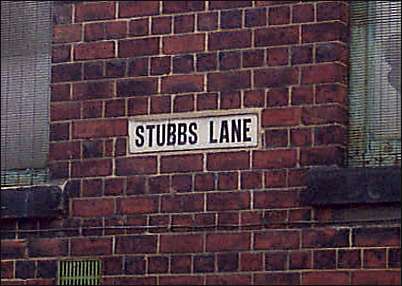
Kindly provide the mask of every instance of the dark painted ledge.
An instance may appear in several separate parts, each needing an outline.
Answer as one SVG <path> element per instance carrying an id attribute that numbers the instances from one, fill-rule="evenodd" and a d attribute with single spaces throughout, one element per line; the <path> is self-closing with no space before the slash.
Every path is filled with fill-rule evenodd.
<path id="1" fill-rule="evenodd" d="M 2 188 L 0 192 L 1 200 L 1 219 L 37 218 L 45 217 L 48 218 L 60 216 L 65 209 L 64 205 L 63 192 L 61 187 L 56 185 L 42 185 L 38 186 L 17 187 L 11 188 Z"/>
<path id="2" fill-rule="evenodd" d="M 357 204 L 401 203 L 401 171 L 400 166 L 392 166 L 388 167 L 358 168 L 341 168 L 329 167 L 315 168 L 310 171 L 307 176 L 307 190 L 302 198 L 304 204 L 314 206 L 327 206 L 334 205 Z"/>

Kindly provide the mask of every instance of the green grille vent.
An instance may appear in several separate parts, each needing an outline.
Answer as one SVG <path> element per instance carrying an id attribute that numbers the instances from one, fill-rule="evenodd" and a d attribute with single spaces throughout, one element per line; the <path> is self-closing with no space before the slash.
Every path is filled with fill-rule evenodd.
<path id="1" fill-rule="evenodd" d="M 57 285 L 100 285 L 101 279 L 101 261 L 92 259 L 90 260 L 69 260 L 59 261 L 58 266 L 58 278 Z"/>

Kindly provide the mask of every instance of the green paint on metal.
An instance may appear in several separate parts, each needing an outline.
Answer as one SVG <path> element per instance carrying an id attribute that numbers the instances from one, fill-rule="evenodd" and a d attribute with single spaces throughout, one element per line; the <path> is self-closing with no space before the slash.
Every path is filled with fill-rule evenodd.
<path id="1" fill-rule="evenodd" d="M 96 259 L 88 259 L 84 260 L 65 260 L 59 261 L 58 266 L 58 270 L 57 285 L 100 285 L 101 279 L 101 261 Z"/>

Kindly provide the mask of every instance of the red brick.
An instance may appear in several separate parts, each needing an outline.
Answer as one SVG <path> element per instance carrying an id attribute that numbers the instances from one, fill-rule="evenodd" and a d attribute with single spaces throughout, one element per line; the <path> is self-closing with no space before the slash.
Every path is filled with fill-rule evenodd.
<path id="1" fill-rule="evenodd" d="M 115 277 L 117 276 L 111 277 L 107 277 L 102 278 L 102 283 L 105 285 L 156 285 L 156 277 L 141 277 L 129 276 Z"/>
<path id="2" fill-rule="evenodd" d="M 55 65 L 52 67 L 51 74 L 51 79 L 52 83 L 62 82 L 69 81 L 77 81 L 81 80 L 82 76 L 82 65 L 79 63 L 74 63 L 70 64 L 61 64 Z"/>
<path id="3" fill-rule="evenodd" d="M 314 229 L 308 230 L 310 229 L 303 230 L 302 235 L 302 248 L 326 248 L 345 247 L 349 247 L 349 230 L 345 229 L 339 229 L 339 230 L 332 228 L 324 228 L 320 229 Z"/>
<path id="4" fill-rule="evenodd" d="M 340 20 L 344 22 L 348 22 L 348 4 L 344 3 L 340 1 L 335 1 L 329 2 L 329 1 L 325 3 L 318 3 L 317 6 L 317 21 L 339 20 Z"/>
<path id="5" fill-rule="evenodd" d="M 314 139 L 315 145 L 322 145 L 337 144 L 341 144 L 346 145 L 347 139 L 347 135 L 346 130 L 344 127 L 340 126 L 325 126 L 327 127 L 323 127 L 315 128 L 314 133 Z"/>
<path id="6" fill-rule="evenodd" d="M 382 269 L 386 268 L 387 259 L 386 258 L 386 250 L 387 249 L 384 248 L 380 249 L 364 249 L 363 252 L 363 268 L 367 268 L 367 269 L 371 268 Z"/>
<path id="7" fill-rule="evenodd" d="M 400 257 L 401 258 L 400 248 L 391 249 L 393 248 L 389 249 L 388 258 L 388 267 L 391 268 L 400 268 L 401 261 Z"/>
<path id="8" fill-rule="evenodd" d="M 80 256 L 85 255 L 83 256 L 92 255 L 108 255 L 112 254 L 112 238 L 75 238 L 71 240 L 71 255 Z"/>
<path id="9" fill-rule="evenodd" d="M 205 3 L 201 1 L 188 1 L 190 2 L 182 1 L 169 1 L 167 2 L 163 2 L 163 13 L 181 13 L 197 11 L 201 11 L 205 9 Z"/>
<path id="10" fill-rule="evenodd" d="M 101 160 L 88 160 L 76 162 L 72 162 L 71 169 L 71 176 L 74 177 L 82 177 L 103 176 L 107 176 L 112 174 L 112 161 L 108 159 L 103 159 Z"/>
<path id="11" fill-rule="evenodd" d="M 287 183 L 287 177 L 286 170 L 271 170 L 266 172 L 265 173 L 265 187 L 271 188 L 282 187 L 286 187 Z"/>
<path id="12" fill-rule="evenodd" d="M 86 62 L 88 63 L 84 63 L 84 79 L 102 79 L 104 76 L 104 63 L 102 62 Z"/>
<path id="13" fill-rule="evenodd" d="M 317 63 L 339 61 L 346 64 L 348 63 L 348 49 L 346 45 L 338 43 L 324 43 L 316 46 L 316 61 Z"/>
<path id="14" fill-rule="evenodd" d="M 297 157 L 296 150 L 291 150 L 281 150 L 257 151 L 253 152 L 253 168 L 259 169 L 272 168 L 287 168 L 296 166 Z"/>
<path id="15" fill-rule="evenodd" d="M 208 233 L 206 237 L 206 249 L 208 252 L 221 251 L 250 250 L 250 233 L 245 232 L 237 233 L 232 233 Z"/>
<path id="16" fill-rule="evenodd" d="M 97 118 L 102 117 L 103 109 L 103 102 L 101 101 L 85 101 L 87 102 L 82 102 L 82 117 L 85 118 Z"/>
<path id="17" fill-rule="evenodd" d="M 219 70 L 224 70 L 239 69 L 241 64 L 241 53 L 236 51 L 235 52 L 229 51 L 231 52 L 220 52 L 219 55 Z"/>
<path id="18" fill-rule="evenodd" d="M 163 17 L 152 17 L 151 28 L 152 35 L 153 34 L 167 34 L 171 33 L 171 28 L 172 18 L 167 16 Z"/>
<path id="19" fill-rule="evenodd" d="M 203 248 L 203 236 L 200 234 L 184 234 L 172 235 L 164 234 L 166 235 L 161 235 L 160 240 L 160 253 L 187 253 L 202 252 Z"/>
<path id="20" fill-rule="evenodd" d="M 153 194 L 166 193 L 168 193 L 170 190 L 170 176 L 166 175 L 164 176 L 157 176 L 149 178 L 149 192 Z"/>
<path id="21" fill-rule="evenodd" d="M 251 75 L 249 71 L 239 71 L 237 72 L 228 72 L 212 73 L 208 74 L 208 91 L 213 91 L 230 90 L 247 88 L 251 88 Z"/>
<path id="22" fill-rule="evenodd" d="M 288 48 L 271 48 L 267 49 L 267 63 L 269 66 L 288 65 L 289 58 L 288 53 Z"/>
<path id="23" fill-rule="evenodd" d="M 295 46 L 291 47 L 291 62 L 293 65 L 302 64 L 313 63 L 313 47 L 310 45 L 304 45 L 302 46 Z"/>
<path id="24" fill-rule="evenodd" d="M 125 179 L 115 178 L 112 178 L 105 180 L 105 186 L 104 195 L 122 195 L 125 189 Z"/>
<path id="25" fill-rule="evenodd" d="M 265 64 L 264 61 L 264 50 L 260 49 L 254 49 L 252 50 L 248 50 L 242 51 L 243 63 L 243 67 L 257 67 L 262 66 Z"/>
<path id="26" fill-rule="evenodd" d="M 164 257 L 158 256 L 156 257 L 148 257 L 148 273 L 166 273 L 168 272 L 169 264 L 169 259 L 168 257 Z"/>
<path id="27" fill-rule="evenodd" d="M 26 256 L 27 248 L 27 244 L 25 240 L 3 240 L 2 238 L 1 243 L 1 258 L 4 259 L 9 259 L 22 258 Z M 42 250 L 46 251 L 46 250 L 50 248 L 44 249 L 43 249 L 43 245 L 39 243 L 38 242 L 37 247 L 34 243 L 31 250 L 29 250 L 32 251 L 32 256 L 38 256 L 38 254 L 41 254 Z"/>
<path id="28" fill-rule="evenodd" d="M 193 184 L 192 181 L 192 175 L 190 174 L 188 175 L 176 175 L 172 176 L 171 186 L 173 191 L 182 192 L 190 192 L 192 189 Z"/>
<path id="29" fill-rule="evenodd" d="M 129 35 L 132 36 L 144 36 L 149 34 L 149 19 L 147 18 L 143 18 L 139 19 L 135 19 L 130 21 L 129 24 Z"/>
<path id="30" fill-rule="evenodd" d="M 144 177 L 142 176 L 133 176 L 127 178 L 127 188 L 126 193 L 129 194 L 144 194 L 146 191 L 146 181 Z"/>
<path id="31" fill-rule="evenodd" d="M 154 196 L 149 196 L 145 197 L 141 196 L 137 196 L 133 197 L 127 197 L 123 199 L 118 198 L 117 203 L 118 212 L 122 214 L 138 214 L 153 213 L 158 212 L 159 202 L 159 201 L 158 197 Z"/>
<path id="32" fill-rule="evenodd" d="M 75 12 L 75 21 L 79 22 L 88 21 L 100 20 L 113 19 L 115 16 L 115 1 L 110 1 L 108 2 L 95 2 L 79 3 L 74 7 L 76 7 Z"/>
<path id="33" fill-rule="evenodd" d="M 209 153 L 207 156 L 207 170 L 212 171 L 238 170 L 243 169 L 248 169 L 250 165 L 250 159 L 249 152 L 239 151 L 241 152 L 235 152 L 213 153 Z"/>
<path id="34" fill-rule="evenodd" d="M 14 262 L 12 261 L 1 261 L 1 278 L 4 279 L 12 279 L 14 275 Z"/>
<path id="35" fill-rule="evenodd" d="M 79 119 L 80 117 L 80 102 L 66 102 L 62 103 L 50 104 L 50 120 L 52 121 L 56 121 L 74 119 Z"/>
<path id="36" fill-rule="evenodd" d="M 105 117 L 116 117 L 125 116 L 126 104 L 126 103 L 125 99 L 118 99 L 116 100 L 109 100 L 105 102 Z"/>
<path id="37" fill-rule="evenodd" d="M 348 285 L 349 283 L 349 273 L 347 272 L 343 272 L 339 271 L 335 272 L 320 271 L 321 272 L 306 272 L 302 273 L 302 281 L 303 285 Z"/>
<path id="38" fill-rule="evenodd" d="M 123 1 L 119 2 L 119 18 L 134 17 L 145 16 L 158 15 L 159 13 L 159 2 L 157 1 L 137 1 L 133 2 L 129 1 Z"/>
<path id="39" fill-rule="evenodd" d="M 71 59 L 71 46 L 69 45 L 58 45 L 52 47 L 52 63 L 54 63 L 69 62 Z"/>
<path id="40" fill-rule="evenodd" d="M 312 267 L 312 255 L 311 251 L 294 251 L 289 253 L 289 269 L 311 269 Z"/>
<path id="41" fill-rule="evenodd" d="M 156 94 L 157 92 L 157 87 L 158 81 L 154 78 L 145 78 L 141 79 L 137 79 L 117 80 L 116 93 L 118 97 L 123 97 L 142 96 Z"/>
<path id="42" fill-rule="evenodd" d="M 164 173 L 180 172 L 184 172 L 203 171 L 203 154 L 190 154 L 188 155 L 181 155 L 163 156 L 161 159 L 161 172 Z"/>
<path id="43" fill-rule="evenodd" d="M 293 87 L 292 90 L 292 97 L 291 101 L 292 105 L 296 105 L 311 104 L 313 103 L 314 91 L 312 86 L 299 86 L 297 87 Z"/>
<path id="44" fill-rule="evenodd" d="M 298 249 L 300 244 L 299 235 L 299 231 L 269 231 L 259 232 L 255 233 L 254 240 L 254 249 Z"/>
<path id="45" fill-rule="evenodd" d="M 337 267 L 339 268 L 348 269 L 357 269 L 361 268 L 361 250 L 355 249 L 349 250 L 351 249 L 342 249 L 338 250 L 338 263 Z"/>
<path id="46" fill-rule="evenodd" d="M 57 160 L 78 159 L 80 158 L 80 143 L 78 142 L 62 142 L 60 143 L 53 143 L 49 144 L 49 153 L 48 157 L 49 161 Z"/>
<path id="47" fill-rule="evenodd" d="M 302 113 L 302 122 L 306 125 L 310 125 L 334 123 L 346 124 L 347 120 L 347 114 L 346 110 L 338 105 L 327 105 L 323 106 L 319 106 L 307 107 L 303 108 Z"/>
<path id="48" fill-rule="evenodd" d="M 107 257 L 102 257 L 102 262 L 104 274 L 107 275 L 121 274 L 122 272 L 123 263 L 122 265 L 123 258 L 118 256 L 105 256 Z"/>
<path id="49" fill-rule="evenodd" d="M 255 9 L 249 9 L 245 10 L 245 26 L 248 27 L 265 26 L 267 23 L 267 13 L 265 8 L 257 8 Z"/>
<path id="50" fill-rule="evenodd" d="M 257 189 L 262 188 L 262 173 L 258 172 L 256 172 L 250 171 L 252 172 L 242 172 L 240 182 L 241 180 L 241 189 Z"/>
<path id="51" fill-rule="evenodd" d="M 291 145 L 294 146 L 311 146 L 312 144 L 312 130 L 308 128 L 301 128 L 297 129 L 291 129 L 290 137 L 291 139 Z M 317 142 L 314 143 L 317 144 Z"/>
<path id="52" fill-rule="evenodd" d="M 220 190 L 233 190 L 238 189 L 238 181 L 239 177 L 237 172 L 226 172 L 224 173 L 219 173 L 218 176 L 218 184 L 217 189 Z"/>
<path id="53" fill-rule="evenodd" d="M 110 22 L 104 23 L 105 31 L 105 38 L 108 39 L 118 39 L 123 38 L 127 36 L 127 28 L 126 21 L 112 21 L 114 22 Z"/>
<path id="54" fill-rule="evenodd" d="M 188 194 L 184 195 L 173 195 L 163 196 L 161 200 L 161 212 L 192 212 L 203 211 L 204 207 L 204 196 L 201 194 Z"/>
<path id="55" fill-rule="evenodd" d="M 171 71 L 171 57 L 169 56 L 163 56 L 161 57 L 155 57 L 151 58 L 150 66 L 151 66 L 150 70 L 150 74 L 152 75 L 156 75 L 169 74 Z"/>
<path id="56" fill-rule="evenodd" d="M 90 120 L 73 122 L 73 138 L 81 139 L 88 138 L 113 137 L 112 136 L 127 136 L 127 121 L 124 119 L 117 119 L 115 120 Z"/>
<path id="57" fill-rule="evenodd" d="M 220 32 L 216 32 L 209 34 L 208 43 L 208 48 L 210 51 L 219 50 L 251 47 L 252 43 L 251 42 L 251 32 L 245 30 L 243 31 L 234 31 Z"/>
<path id="58" fill-rule="evenodd" d="M 112 81 L 98 81 L 96 82 L 87 82 L 77 83 L 73 85 L 73 95 L 72 93 L 73 100 L 99 99 L 100 98 L 109 98 L 114 96 L 114 89 Z"/>
<path id="59" fill-rule="evenodd" d="M 268 191 L 254 192 L 254 208 L 284 208 L 295 207 L 299 206 L 300 202 L 299 201 L 299 197 L 296 191 L 281 191 L 283 190 L 275 191 L 272 190 Z"/>
<path id="60" fill-rule="evenodd" d="M 299 43 L 299 30 L 297 26 L 292 26 L 290 27 L 280 27 L 260 28 L 255 31 L 255 44 L 257 47 L 266 46 L 271 46 L 284 45 L 295 44 Z"/>
<path id="61" fill-rule="evenodd" d="M 300 5 L 295 5 L 293 6 L 292 21 L 294 23 L 313 22 L 314 20 L 314 5 L 312 4 L 302 4 Z"/>
<path id="62" fill-rule="evenodd" d="M 183 95 L 181 96 L 176 96 L 174 99 L 173 112 L 183 112 L 194 111 L 194 95 Z"/>
<path id="63" fill-rule="evenodd" d="M 242 191 L 243 192 L 237 191 L 239 192 L 229 192 L 209 193 L 207 196 L 207 210 L 211 211 L 215 211 L 220 210 L 218 211 L 229 210 L 237 210 L 246 209 L 250 208 L 250 193 Z"/>
<path id="64" fill-rule="evenodd" d="M 379 228 L 371 227 L 365 227 L 363 228 L 357 228 L 353 230 L 353 246 L 377 247 L 378 246 L 384 247 L 387 246 L 400 246 L 400 227 L 377 227 Z"/>
<path id="65" fill-rule="evenodd" d="M 265 253 L 265 262 L 266 260 L 265 266 L 265 270 L 270 271 L 282 271 L 286 269 L 286 263 L 287 257 L 286 252 L 282 251 L 278 252 L 278 251 L 274 252 L 269 252 Z"/>
<path id="66" fill-rule="evenodd" d="M 214 1 L 210 3 L 209 8 L 211 10 L 227 9 L 236 8 L 247 7 L 252 6 L 252 1 Z"/>
<path id="67" fill-rule="evenodd" d="M 290 21 L 290 7 L 288 6 L 278 6 L 274 7 L 270 7 L 268 13 L 268 21 L 269 25 L 275 25 L 288 24 Z"/>
<path id="68" fill-rule="evenodd" d="M 335 41 L 338 40 L 346 43 L 347 37 L 347 26 L 341 23 L 337 22 L 330 23 L 324 23 L 310 24 L 302 25 L 302 43 L 319 42 Z"/>
<path id="69" fill-rule="evenodd" d="M 168 55 L 184 53 L 188 53 L 201 52 L 205 50 L 205 38 L 204 34 L 188 34 L 190 35 L 169 36 L 163 38 L 163 52 Z"/>
<path id="70" fill-rule="evenodd" d="M 174 273 L 190 273 L 191 271 L 191 256 L 187 255 L 174 255 L 176 256 L 171 256 L 171 272 Z"/>
<path id="71" fill-rule="evenodd" d="M 216 109 L 218 108 L 218 97 L 216 93 L 205 93 L 201 94 L 198 94 L 197 97 L 197 103 L 196 101 L 197 106 L 197 110 L 201 110 Z"/>
<path id="72" fill-rule="evenodd" d="M 211 275 L 207 276 L 207 282 L 206 280 L 207 285 L 250 285 L 251 283 L 251 276 L 248 274 L 229 274 L 225 275 Z"/>
<path id="73" fill-rule="evenodd" d="M 217 53 L 200 53 L 202 54 L 197 54 L 197 58 L 196 67 L 197 71 L 207 71 L 216 70 L 217 68 Z"/>
<path id="74" fill-rule="evenodd" d="M 178 15 L 174 17 L 174 33 L 176 34 L 183 33 L 194 32 L 195 26 L 195 15 L 191 14 L 192 15 Z"/>
<path id="75" fill-rule="evenodd" d="M 220 25 L 221 29 L 230 29 L 241 28 L 243 15 L 242 10 L 224 10 L 226 11 L 221 11 L 220 18 Z"/>
<path id="76" fill-rule="evenodd" d="M 289 88 L 270 88 L 267 92 L 266 97 L 267 107 L 285 106 L 289 105 Z"/>
<path id="77" fill-rule="evenodd" d="M 346 67 L 336 63 L 331 63 L 327 64 L 323 64 L 312 66 L 307 66 L 302 68 L 301 73 L 301 81 L 303 84 L 320 83 L 328 83 L 337 82 L 346 83 Z"/>
<path id="78" fill-rule="evenodd" d="M 289 85 L 298 84 L 298 70 L 295 68 L 283 67 L 285 68 L 270 68 L 266 69 L 256 70 L 254 74 L 254 81 L 256 87 L 281 87 Z"/>
<path id="79" fill-rule="evenodd" d="M 151 97 L 151 103 L 150 112 L 151 114 L 166 113 L 170 113 L 171 111 L 171 96 L 158 96 L 156 97 Z"/>
<path id="80" fill-rule="evenodd" d="M 51 85 L 51 102 L 63 101 L 67 101 L 70 100 L 70 96 L 71 86 L 70 84 L 60 84 L 54 85 L 55 84 Z"/>
<path id="81" fill-rule="evenodd" d="M 215 187 L 215 178 L 213 174 L 209 173 L 200 173 L 202 174 L 197 174 L 195 175 L 194 184 L 194 190 L 197 191 L 210 191 L 214 189 Z"/>
<path id="82" fill-rule="evenodd" d="M 334 146 L 326 147 L 325 146 L 321 147 L 302 148 L 300 158 L 300 163 L 302 166 L 313 165 L 332 165 L 334 164 L 342 166 L 344 162 L 344 150 L 338 147 L 332 147 Z"/>
<path id="83" fill-rule="evenodd" d="M 258 285 L 299 285 L 300 283 L 300 277 L 299 273 L 291 273 L 287 272 L 289 273 L 271 273 L 255 274 L 255 284 Z"/>
<path id="84" fill-rule="evenodd" d="M 157 163 L 155 156 L 148 156 L 146 157 L 136 157 L 116 159 L 116 174 L 120 176 L 134 175 L 147 174 L 152 174 L 156 173 Z"/>
<path id="85" fill-rule="evenodd" d="M 401 276 L 400 269 L 393 271 L 394 270 L 387 271 L 383 270 L 365 271 L 364 270 L 352 272 L 351 275 L 351 284 L 354 285 L 401 285 Z"/>
<path id="86" fill-rule="evenodd" d="M 184 73 L 189 73 L 194 72 L 194 56 L 190 54 L 191 55 L 183 55 L 175 56 L 173 59 L 173 73 L 177 74 Z"/>
<path id="87" fill-rule="evenodd" d="M 184 286 L 191 285 L 203 285 L 204 278 L 201 276 L 185 275 L 181 275 L 179 276 L 160 276 L 159 281 L 160 285 L 186 285 Z"/>
<path id="88" fill-rule="evenodd" d="M 78 24 L 70 24 L 66 25 L 57 25 L 53 27 L 53 43 L 66 43 L 77 42 L 81 41 L 81 35 L 82 25 Z"/>
<path id="89" fill-rule="evenodd" d="M 315 250 L 313 253 L 313 268 L 316 269 L 335 269 L 336 267 L 336 251 L 334 250 Z"/>
<path id="90" fill-rule="evenodd" d="M 65 5 L 54 5 L 53 8 L 54 9 L 53 14 L 53 23 L 54 25 L 61 24 L 67 24 L 72 22 L 72 5 L 66 4 L 68 3 L 62 3 Z"/>
<path id="91" fill-rule="evenodd" d="M 156 253 L 157 249 L 157 235 L 135 235 L 133 236 L 126 236 L 116 237 L 116 254 L 139 253 Z"/>
<path id="92" fill-rule="evenodd" d="M 262 261 L 263 257 L 261 253 L 241 253 L 240 256 L 240 270 L 243 271 L 259 271 L 263 270 L 263 265 Z"/>
<path id="93" fill-rule="evenodd" d="M 89 217 L 93 217 L 106 216 L 114 214 L 114 199 L 98 199 L 93 198 L 89 199 L 72 200 L 72 216 Z"/>
<path id="94" fill-rule="evenodd" d="M 209 31 L 216 30 L 218 27 L 218 13 L 216 12 L 210 12 L 206 13 L 201 13 L 197 15 L 197 30 L 202 31 Z"/>
<path id="95" fill-rule="evenodd" d="M 128 115 L 142 115 L 147 114 L 148 110 L 148 97 L 147 97 L 143 96 L 145 97 L 140 97 L 130 98 L 128 101 Z"/>
<path id="96" fill-rule="evenodd" d="M 263 107 L 265 103 L 265 95 L 264 90 L 246 90 L 248 91 L 244 91 L 244 106 L 247 107 Z"/>
<path id="97" fill-rule="evenodd" d="M 53 179 L 67 178 L 69 175 L 69 162 L 50 162 L 48 163 L 49 173 L 49 177 Z"/>
<path id="98" fill-rule="evenodd" d="M 156 55 L 159 54 L 159 38 L 153 38 L 135 39 L 120 40 L 118 43 L 118 57 L 124 57 L 122 58 L 133 57 L 152 55 Z"/>
<path id="99" fill-rule="evenodd" d="M 59 239 L 55 239 L 51 238 L 53 239 L 34 239 L 29 241 L 29 245 L 28 249 L 30 258 L 31 257 L 35 257 L 56 256 L 63 256 L 67 255 L 68 248 L 68 244 L 67 240 Z"/>
<path id="100" fill-rule="evenodd" d="M 237 91 L 230 90 L 226 91 L 222 91 L 220 94 L 220 108 L 223 109 L 236 109 L 241 107 L 241 95 L 240 91 Z"/>
<path id="101" fill-rule="evenodd" d="M 265 146 L 273 148 L 278 147 L 287 147 L 288 145 L 288 130 L 286 129 L 276 129 L 272 130 L 266 130 L 265 133 Z"/>
<path id="102" fill-rule="evenodd" d="M 94 41 L 101 40 L 105 39 L 105 24 L 103 23 L 90 23 L 84 26 L 84 37 L 85 41 Z"/>
<path id="103" fill-rule="evenodd" d="M 318 85 L 316 88 L 316 99 L 317 103 L 336 103 L 345 104 L 347 101 L 347 89 L 345 86 L 338 84 L 327 84 L 325 85 Z"/>
<path id="104" fill-rule="evenodd" d="M 132 77 L 145 76 L 149 74 L 148 72 L 149 66 L 149 58 L 144 57 L 142 58 L 131 58 L 128 62 L 128 76 Z"/>
<path id="105" fill-rule="evenodd" d="M 204 87 L 204 75 L 176 75 L 172 76 L 162 77 L 161 90 L 162 93 L 179 93 L 194 92 L 198 92 L 203 91 Z"/>

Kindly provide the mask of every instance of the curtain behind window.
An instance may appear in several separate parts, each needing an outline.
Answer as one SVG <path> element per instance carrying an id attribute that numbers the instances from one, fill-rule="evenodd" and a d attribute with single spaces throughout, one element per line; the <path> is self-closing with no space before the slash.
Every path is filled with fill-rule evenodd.
<path id="1" fill-rule="evenodd" d="M 1 168 L 3 176 L 5 170 L 37 169 L 46 167 L 48 147 L 48 133 L 49 125 L 48 121 L 49 113 L 48 109 L 50 94 L 50 68 L 51 58 L 50 54 L 51 44 L 51 1 L 1 1 Z"/>
<path id="2" fill-rule="evenodd" d="M 349 135 L 349 166 L 378 166 L 399 164 L 401 157 L 401 148 L 400 144 L 401 132 L 401 96 L 400 75 L 401 61 L 400 57 L 401 41 L 401 2 L 393 1 L 354 1 L 350 3 L 352 8 L 351 22 L 350 63 L 349 94 L 349 110 L 350 114 Z"/>

